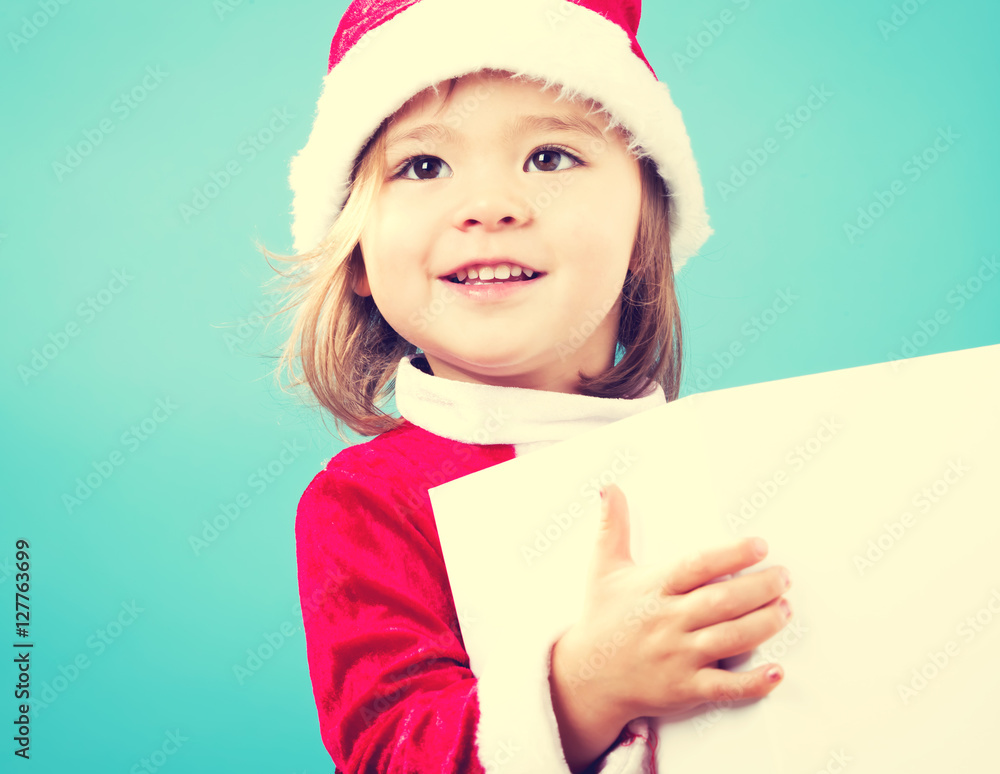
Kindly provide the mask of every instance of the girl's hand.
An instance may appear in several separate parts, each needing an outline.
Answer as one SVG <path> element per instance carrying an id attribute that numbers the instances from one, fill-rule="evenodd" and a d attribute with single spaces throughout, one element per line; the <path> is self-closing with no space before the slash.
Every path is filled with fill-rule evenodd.
<path id="1" fill-rule="evenodd" d="M 789 586 L 787 572 L 780 566 L 711 584 L 712 580 L 741 571 L 761 561 L 768 551 L 762 539 L 746 539 L 727 547 L 704 552 L 665 570 L 637 566 L 630 556 L 628 511 L 624 493 L 614 484 L 605 489 L 598 542 L 587 582 L 583 615 L 555 644 L 552 657 L 553 698 L 564 739 L 614 738 L 625 724 L 636 717 L 677 715 L 704 703 L 762 697 L 775 688 L 782 675 L 780 668 L 770 663 L 740 674 L 716 668 L 718 660 L 748 652 L 783 629 L 791 613 L 781 595 Z"/>

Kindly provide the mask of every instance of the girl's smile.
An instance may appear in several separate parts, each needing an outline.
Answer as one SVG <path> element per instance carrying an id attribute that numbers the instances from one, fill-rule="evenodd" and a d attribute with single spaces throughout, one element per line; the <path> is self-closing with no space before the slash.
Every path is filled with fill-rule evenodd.
<path id="1" fill-rule="evenodd" d="M 640 168 L 621 133 L 599 129 L 602 118 L 590 104 L 565 101 L 529 82 L 483 72 L 460 78 L 449 97 L 428 90 L 410 102 L 389 123 L 385 140 L 386 175 L 360 239 L 365 271 L 355 288 L 360 295 L 372 295 L 381 315 L 398 334 L 423 351 L 435 375 L 456 380 L 574 393 L 580 371 L 592 376 L 614 365 L 622 288 L 629 266 L 640 213 Z"/>
<path id="2" fill-rule="evenodd" d="M 479 302 L 494 302 L 508 298 L 511 294 L 520 292 L 528 286 L 536 286 L 544 275 L 542 273 L 524 266 L 510 259 L 484 259 L 468 263 L 464 267 L 449 275 L 441 278 L 450 288 L 451 292 L 457 293 L 462 297 Z"/>

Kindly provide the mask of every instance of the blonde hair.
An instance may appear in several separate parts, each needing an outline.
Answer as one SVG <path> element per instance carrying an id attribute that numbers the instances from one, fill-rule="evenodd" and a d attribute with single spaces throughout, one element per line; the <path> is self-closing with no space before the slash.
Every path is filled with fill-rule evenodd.
<path id="1" fill-rule="evenodd" d="M 399 426 L 403 421 L 378 408 L 394 394 L 395 371 L 402 358 L 420 350 L 398 335 L 383 318 L 372 296 L 360 296 L 353 290 L 364 269 L 359 241 L 362 231 L 385 176 L 385 136 L 391 117 L 382 124 L 358 156 L 351 177 L 349 198 L 324 240 L 312 250 L 289 256 L 275 254 L 258 245 L 267 257 L 293 265 L 290 271 L 274 270 L 287 281 L 288 302 L 275 315 L 298 308 L 275 373 L 280 387 L 282 370 L 288 371 L 290 388 L 306 383 L 319 404 L 333 415 L 339 435 L 344 443 L 343 424 L 362 436 L 374 436 Z M 635 398 L 645 393 L 653 381 L 663 387 L 667 400 L 675 400 L 679 391 L 682 350 L 681 323 L 675 288 L 669 241 L 669 193 L 653 161 L 640 153 L 641 208 L 630 264 L 623 287 L 617 347 L 624 349 L 619 363 L 592 378 L 580 373 L 579 394 L 612 398 Z M 295 361 L 301 360 L 301 377 L 295 373 Z"/>

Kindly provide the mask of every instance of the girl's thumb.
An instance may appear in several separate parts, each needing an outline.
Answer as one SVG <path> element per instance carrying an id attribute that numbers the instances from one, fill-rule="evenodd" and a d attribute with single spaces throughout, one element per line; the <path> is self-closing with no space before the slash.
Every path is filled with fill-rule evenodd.
<path id="1" fill-rule="evenodd" d="M 630 535 L 628 511 L 625 495 L 616 484 L 609 484 L 601 490 L 602 501 L 597 543 L 596 558 L 598 569 L 604 568 L 608 569 L 623 562 L 632 562 L 630 551 Z"/>

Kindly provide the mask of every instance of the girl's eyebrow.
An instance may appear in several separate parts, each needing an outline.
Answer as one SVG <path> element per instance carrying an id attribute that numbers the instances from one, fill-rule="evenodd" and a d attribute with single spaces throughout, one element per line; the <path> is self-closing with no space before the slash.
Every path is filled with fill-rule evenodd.
<path id="1" fill-rule="evenodd" d="M 519 133 L 534 132 L 579 132 L 603 141 L 605 137 L 601 129 L 588 120 L 572 115 L 522 115 L 509 122 L 502 135 L 504 142 L 511 143 Z M 387 148 L 395 144 L 410 141 L 448 142 L 455 145 L 464 145 L 463 138 L 445 125 L 438 123 L 427 123 L 402 133 L 390 133 L 387 139 Z"/>

